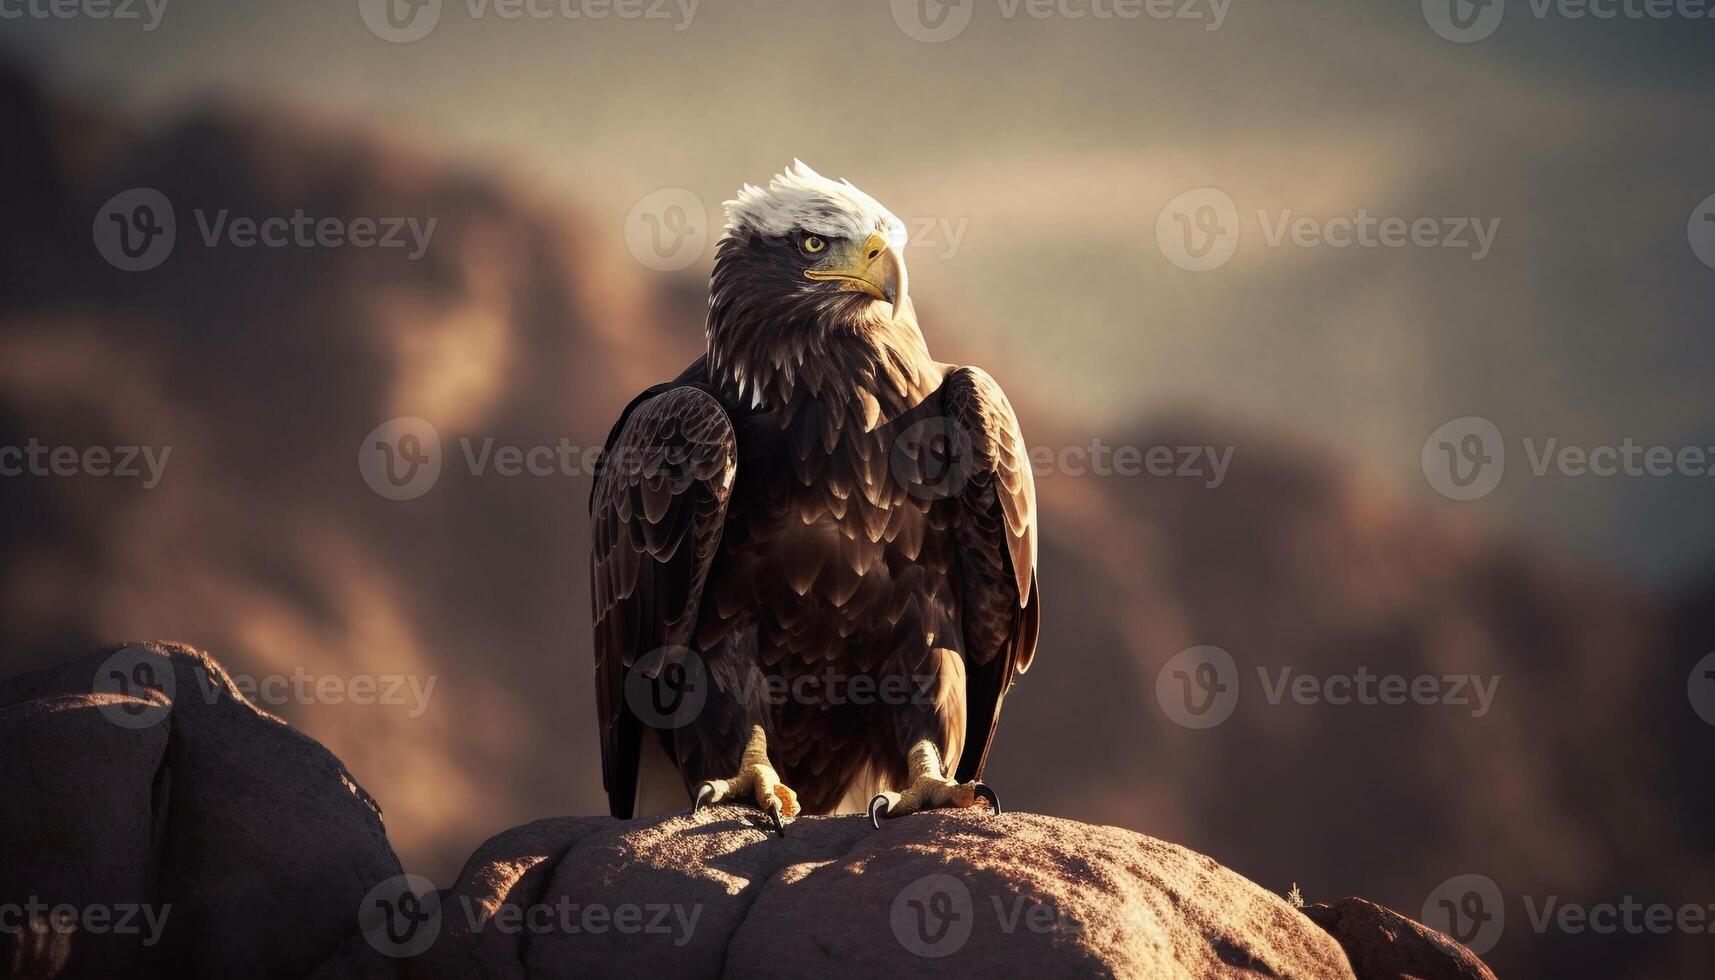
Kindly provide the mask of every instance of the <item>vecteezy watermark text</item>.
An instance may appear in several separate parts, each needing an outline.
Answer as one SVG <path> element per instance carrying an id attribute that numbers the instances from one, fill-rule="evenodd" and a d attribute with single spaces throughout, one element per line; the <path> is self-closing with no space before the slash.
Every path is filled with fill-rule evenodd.
<path id="1" fill-rule="evenodd" d="M 578 903 L 563 895 L 552 902 L 541 902 L 523 906 L 508 902 L 491 912 L 466 895 L 458 898 L 472 934 L 490 930 L 503 935 L 589 934 L 594 935 L 606 934 L 661 936 L 681 948 L 692 939 L 703 909 L 702 903 Z"/>
<path id="2" fill-rule="evenodd" d="M 427 710 L 439 677 L 435 674 L 422 675 L 393 673 L 371 674 L 313 674 L 301 667 L 295 667 L 288 673 L 265 674 L 259 677 L 247 674 L 231 674 L 234 688 L 254 703 L 269 707 L 280 707 L 288 705 L 340 705 L 406 707 L 409 718 L 417 718 Z"/>
<path id="3" fill-rule="evenodd" d="M 566 896 L 525 905 L 509 901 L 491 909 L 464 894 L 449 906 L 429 879 L 413 874 L 395 875 L 373 886 L 361 901 L 358 911 L 359 929 L 373 948 L 391 958 L 405 958 L 419 955 L 433 945 L 451 911 L 462 912 L 464 930 L 472 936 L 488 932 L 505 936 L 604 935 L 659 937 L 680 948 L 691 941 L 705 907 L 700 903 L 579 903 Z"/>
<path id="4" fill-rule="evenodd" d="M 75 905 L 70 903 L 51 903 L 33 895 L 21 903 L 0 903 L 0 934 L 17 935 L 27 931 L 39 932 L 48 931 L 65 934 L 81 933 L 92 935 L 142 936 L 142 946 L 151 948 L 159 943 L 172 910 L 171 904 L 124 903 Z"/>
<path id="5" fill-rule="evenodd" d="M 405 249 L 408 261 L 421 260 L 431 243 L 439 218 L 410 216 L 314 216 L 299 208 L 288 214 L 261 215 L 236 215 L 229 209 L 194 209 L 193 214 L 200 241 L 205 248 L 268 249 Z M 175 208 L 166 196 L 154 188 L 134 188 L 112 196 L 98 211 L 91 229 L 96 249 L 108 263 L 123 271 L 139 272 L 157 268 L 173 254 L 179 237 Z"/>
<path id="6" fill-rule="evenodd" d="M 1022 16 L 1032 20 L 1094 21 L 1104 23 L 1147 20 L 1158 21 L 1201 22 L 1205 32 L 1218 31 L 1226 21 L 1233 0 L 994 0 L 999 17 L 1010 21 Z M 896 25 L 910 38 L 925 43 L 941 43 L 956 38 L 970 27 L 980 0 L 891 0 L 891 12 Z"/>
<path id="7" fill-rule="evenodd" d="M 1182 445 L 1109 445 L 1099 438 L 1093 438 L 1089 443 L 1056 447 L 1039 445 L 1030 447 L 1028 454 L 1033 472 L 1037 475 L 1056 473 L 1068 476 L 1186 478 L 1200 480 L 1207 489 L 1218 489 L 1225 481 L 1235 450 L 1234 446 Z"/>
<path id="8" fill-rule="evenodd" d="M 643 266 L 659 272 L 677 272 L 696 264 L 706 253 L 713 228 L 718 228 L 701 196 L 684 186 L 655 190 L 639 199 L 624 218 L 623 237 L 630 254 Z M 903 218 L 891 244 L 905 252 L 946 260 L 956 259 L 969 230 L 970 218 L 947 216 L 916 216 Z"/>
<path id="9" fill-rule="evenodd" d="M 1587 445 L 1563 441 L 1560 437 L 1522 437 L 1520 442 L 1530 473 L 1535 477 L 1586 478 L 1715 477 L 1715 446 L 1676 446 L 1647 442 L 1627 435 L 1617 442 Z M 1478 416 L 1462 416 L 1442 424 L 1426 439 L 1421 454 L 1421 465 L 1426 481 L 1440 494 L 1454 500 L 1472 500 L 1486 496 L 1498 486 L 1506 469 L 1508 451 L 1501 429 L 1489 419 Z"/>
<path id="10" fill-rule="evenodd" d="M 701 463 L 695 448 L 676 454 L 657 453 L 649 449 L 608 452 L 601 446 L 579 444 L 568 437 L 536 444 L 503 442 L 492 436 L 460 436 L 454 458 L 471 477 L 536 478 L 592 476 L 600 472 L 668 469 L 683 476 L 696 471 Z M 1184 479 L 1199 481 L 1207 489 L 1219 489 L 1228 477 L 1236 447 L 1195 444 L 1113 445 L 1096 436 L 1085 443 L 1028 446 L 1024 452 L 1035 476 L 1054 474 L 1074 477 Z M 401 416 L 385 421 L 366 434 L 358 448 L 358 468 L 362 479 L 378 494 L 392 500 L 410 500 L 428 493 L 440 480 L 447 454 L 435 425 L 417 416 Z M 894 440 L 894 450 L 941 438 L 953 455 L 944 461 L 935 489 L 941 496 L 959 493 L 971 476 L 969 458 L 957 455 L 970 449 L 970 439 L 953 421 L 936 416 L 907 426 Z M 894 476 L 912 487 L 920 480 L 914 453 L 899 456 Z"/>
<path id="11" fill-rule="evenodd" d="M 1525 894 L 1520 896 L 1530 930 L 1538 935 L 1556 932 L 1567 934 L 1630 935 L 1715 934 L 1715 903 L 1647 902 L 1627 893 L 1618 899 L 1589 902 L 1569 900 L 1558 894 L 1539 895 Z M 1508 919 L 1506 898 L 1494 880 L 1482 874 L 1460 874 L 1441 883 L 1430 893 L 1422 908 L 1421 921 L 1461 942 L 1479 956 L 1491 951 L 1502 938 Z"/>
<path id="12" fill-rule="evenodd" d="M 940 690 L 941 677 L 931 674 L 879 674 L 848 672 L 831 666 L 791 676 L 753 671 L 727 680 L 724 689 L 741 703 L 815 706 L 934 705 Z M 690 648 L 670 645 L 652 650 L 636 659 L 624 678 L 624 696 L 633 713 L 651 727 L 669 731 L 695 722 L 706 705 L 712 681 L 702 655 Z"/>
<path id="13" fill-rule="evenodd" d="M 1410 247 L 1468 252 L 1474 262 L 1488 257 L 1500 232 L 1500 217 L 1379 215 L 1360 207 L 1353 214 L 1323 217 L 1300 214 L 1291 208 L 1257 209 L 1253 214 L 1267 248 L 1398 249 Z M 1159 249 L 1172 264 L 1188 271 L 1211 271 L 1231 261 L 1240 243 L 1243 223 L 1238 205 L 1230 195 L 1216 187 L 1201 187 L 1181 193 L 1166 204 L 1157 215 L 1156 234 Z"/>
<path id="14" fill-rule="evenodd" d="M 0 477 L 64 477 L 85 476 L 141 479 L 143 489 L 152 489 L 160 484 L 173 447 L 129 446 L 94 446 L 80 449 L 68 446 L 48 446 L 31 437 L 23 446 L 0 446 Z"/>
<path id="15" fill-rule="evenodd" d="M 1540 22 L 1555 17 L 1566 20 L 1631 21 L 1683 19 L 1688 20 L 1715 19 L 1715 4 L 1708 0 L 1528 0 L 1526 5 L 1530 17 Z M 1420 0 L 1426 24 L 1439 36 L 1454 43 L 1471 43 L 1488 38 L 1501 26 L 1507 7 L 1507 0 Z"/>
<path id="16" fill-rule="evenodd" d="M 1255 672 L 1265 701 L 1270 705 L 1389 707 L 1397 706 L 1448 707 L 1467 710 L 1473 718 L 1484 718 L 1493 707 L 1500 682 L 1499 675 L 1382 673 L 1361 665 L 1354 670 L 1312 675 L 1289 666 L 1273 668 L 1258 665 Z M 1232 655 L 1220 647 L 1205 645 L 1185 649 L 1168 660 L 1156 675 L 1157 702 L 1170 719 L 1184 727 L 1201 730 L 1218 726 L 1231 717 L 1240 700 L 1243 677 Z"/>
<path id="17" fill-rule="evenodd" d="M 476 20 L 492 17 L 501 21 L 562 22 L 638 21 L 670 23 L 673 31 L 682 33 L 692 25 L 701 0 L 463 0 L 469 19 Z M 375 36 L 392 43 L 410 43 L 428 36 L 438 24 L 444 12 L 444 0 L 357 0 L 361 19 Z"/>
<path id="18" fill-rule="evenodd" d="M 27 19 L 44 20 L 140 21 L 143 32 L 152 32 L 161 24 L 169 0 L 0 0 L 0 21 Z"/>
<path id="19" fill-rule="evenodd" d="M 233 690 L 252 702 L 269 708 L 290 705 L 342 705 L 404 707 L 412 719 L 427 711 L 439 676 L 392 673 L 315 674 L 296 666 L 289 672 L 260 675 L 229 674 Z M 132 729 L 148 728 L 168 718 L 181 692 L 180 676 L 168 654 L 142 644 L 131 644 L 110 655 L 98 667 L 90 688 L 99 699 L 100 713 L 115 724 Z M 195 693 L 207 705 L 218 703 L 224 689 L 213 674 L 198 666 L 190 671 L 195 680 Z"/>

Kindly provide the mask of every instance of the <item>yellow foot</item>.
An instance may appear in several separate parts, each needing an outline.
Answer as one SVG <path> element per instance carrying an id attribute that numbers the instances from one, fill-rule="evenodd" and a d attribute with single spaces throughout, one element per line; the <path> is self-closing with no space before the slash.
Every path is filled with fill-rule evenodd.
<path id="1" fill-rule="evenodd" d="M 909 753 L 910 783 L 902 792 L 883 792 L 872 799 L 868 810 L 873 824 L 878 830 L 883 819 L 892 819 L 920 810 L 944 808 L 965 808 L 985 803 L 992 814 L 997 815 L 1001 812 L 997 794 L 983 782 L 958 783 L 944 774 L 938 749 L 926 739 L 914 746 Z"/>
<path id="2" fill-rule="evenodd" d="M 768 760 L 766 740 L 762 727 L 754 725 L 742 759 L 738 774 L 730 778 L 705 781 L 699 787 L 692 809 L 693 813 L 708 805 L 724 802 L 746 800 L 752 802 L 767 815 L 774 830 L 784 836 L 784 824 L 798 815 L 801 809 L 795 792 L 783 783 Z"/>

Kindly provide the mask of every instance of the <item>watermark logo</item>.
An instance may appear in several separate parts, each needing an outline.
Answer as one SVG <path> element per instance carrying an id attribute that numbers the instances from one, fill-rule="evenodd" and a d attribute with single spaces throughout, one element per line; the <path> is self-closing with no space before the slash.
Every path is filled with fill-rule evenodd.
<path id="1" fill-rule="evenodd" d="M 626 217 L 623 231 L 628 250 L 639 263 L 655 271 L 674 272 L 690 267 L 703 257 L 709 241 L 710 225 L 707 208 L 699 195 L 686 188 L 678 187 L 658 190 L 645 196 L 634 205 Z"/>
<path id="2" fill-rule="evenodd" d="M 1580 445 L 1552 437 L 1525 436 L 1519 441 L 1532 477 L 1584 478 L 1715 477 L 1715 446 L 1674 446 L 1650 443 L 1628 436 L 1612 444 Z M 1499 484 L 1508 457 L 1501 431 L 1490 420 L 1468 415 L 1445 423 L 1427 438 L 1420 457 L 1424 474 L 1433 489 L 1454 500 L 1473 500 L 1487 495 Z"/>
<path id="3" fill-rule="evenodd" d="M 1352 214 L 1324 217 L 1301 214 L 1290 208 L 1260 208 L 1253 212 L 1263 244 L 1268 248 L 1399 249 L 1408 247 L 1468 251 L 1473 261 L 1481 261 L 1490 254 L 1500 231 L 1501 219 L 1470 216 L 1406 216 L 1373 214 L 1368 208 L 1357 208 Z M 1204 272 L 1222 267 L 1235 255 L 1241 236 L 1241 215 L 1232 197 L 1216 187 L 1203 187 L 1182 193 L 1167 203 L 1156 218 L 1157 245 L 1172 264 L 1187 271 Z"/>
<path id="4" fill-rule="evenodd" d="M 673 730 L 689 724 L 698 717 L 707 703 L 710 681 L 703 659 L 696 651 L 680 646 L 667 646 L 653 650 L 636 660 L 626 673 L 624 687 L 626 701 L 633 714 L 647 725 L 661 730 Z"/>
<path id="5" fill-rule="evenodd" d="M 410 718 L 418 718 L 428 710 L 439 675 L 389 674 L 311 674 L 299 665 L 289 673 L 277 673 L 258 677 L 247 674 L 231 674 L 232 687 L 252 703 L 271 708 L 293 705 L 339 705 L 405 707 Z M 218 700 L 219 692 L 209 675 L 198 673 L 204 700 L 211 705 Z"/>
<path id="6" fill-rule="evenodd" d="M 381 495 L 397 500 L 415 499 L 433 490 L 447 465 L 462 468 L 472 478 L 577 478 L 605 472 L 633 482 L 639 479 L 661 480 L 669 493 L 678 494 L 722 462 L 718 444 L 697 443 L 681 447 L 616 448 L 612 453 L 597 445 L 583 446 L 564 436 L 552 443 L 505 443 L 492 436 L 461 436 L 455 442 L 458 452 L 447 454 L 433 424 L 415 416 L 402 416 L 383 423 L 365 437 L 359 448 L 359 469 L 366 482 Z"/>
<path id="7" fill-rule="evenodd" d="M 909 37 L 922 43 L 940 43 L 951 40 L 964 32 L 972 21 L 976 0 L 891 0 L 891 12 L 896 25 Z"/>
<path id="8" fill-rule="evenodd" d="M 155 31 L 163 18 L 169 0 L 0 0 L 0 21 L 24 19 L 53 20 L 141 21 L 144 33 Z"/>
<path id="9" fill-rule="evenodd" d="M 1627 893 L 1617 901 L 1574 901 L 1557 894 L 1539 895 L 1526 894 L 1521 897 L 1527 924 L 1533 934 L 1598 935 L 1707 935 L 1715 933 L 1715 904 L 1647 902 Z M 1506 924 L 1506 901 L 1495 881 L 1480 874 L 1461 874 L 1442 883 L 1430 894 L 1423 907 L 1421 921 L 1455 939 L 1480 956 L 1492 950 L 1502 937 Z"/>
<path id="10" fill-rule="evenodd" d="M 1715 652 L 1711 652 L 1700 660 L 1693 668 L 1687 680 L 1687 693 L 1694 712 L 1707 724 L 1715 727 Z"/>
<path id="11" fill-rule="evenodd" d="M 1059 447 L 1031 446 L 1028 455 L 1033 475 L 1058 474 L 1069 476 L 1177 478 L 1198 480 L 1206 489 L 1217 489 L 1224 483 L 1235 453 L 1235 446 L 1159 444 L 1149 446 L 1129 445 L 1110 446 L 1098 437 L 1083 445 L 1070 444 Z"/>
<path id="12" fill-rule="evenodd" d="M 1702 263 L 1711 268 L 1715 268 L 1715 195 L 1711 195 L 1699 203 L 1692 213 L 1687 226 L 1687 237 L 1693 252 Z"/>
<path id="13" fill-rule="evenodd" d="M 890 908 L 890 925 L 900 946 L 917 956 L 936 960 L 956 953 L 967 944 L 979 914 L 992 907 L 995 926 L 1002 935 L 1013 935 L 1021 930 L 1039 934 L 1080 935 L 1084 929 L 1079 922 L 1062 913 L 1053 902 L 1031 895 L 1007 892 L 987 895 L 987 902 L 975 901 L 967 884 L 951 874 L 937 873 L 918 878 L 899 891 Z"/>
<path id="14" fill-rule="evenodd" d="M 1485 497 L 1499 485 L 1505 470 L 1506 455 L 1504 441 L 1498 427 L 1490 420 L 1477 416 L 1464 416 L 1446 422 L 1429 435 L 1421 451 L 1421 468 L 1428 483 L 1439 493 L 1453 500 L 1466 501 Z"/>
<path id="15" fill-rule="evenodd" d="M 179 691 L 171 657 L 141 644 L 132 644 L 105 659 L 96 671 L 91 688 L 105 717 L 120 727 L 135 729 L 148 728 L 166 719 L 182 697 L 200 697 L 202 702 L 213 707 L 229 689 L 214 673 L 198 668 L 189 671 L 196 684 L 189 690 Z M 412 719 L 426 713 L 440 676 L 396 674 L 311 674 L 300 666 L 289 672 L 260 676 L 238 673 L 226 676 L 231 690 L 256 705 L 275 708 L 293 705 L 340 705 L 404 707 Z"/>
<path id="16" fill-rule="evenodd" d="M 1715 19 L 1715 4 L 1708 0 L 1528 0 L 1528 15 L 1537 22 L 1555 18 L 1566 20 L 1628 21 L 1701 20 Z M 1470 43 L 1490 37 L 1499 26 L 1504 14 L 1505 0 L 1422 0 L 1426 22 L 1437 35 L 1455 43 Z"/>
<path id="17" fill-rule="evenodd" d="M 210 212 L 197 207 L 192 213 L 203 248 L 228 247 L 242 249 L 324 248 L 409 249 L 407 260 L 421 260 L 430 244 L 439 219 L 404 216 L 314 217 L 297 208 L 289 215 L 252 216 L 234 215 L 228 208 Z M 91 230 L 95 246 L 106 261 L 122 271 L 141 272 L 159 267 L 173 253 L 177 240 L 176 214 L 168 197 L 153 188 L 135 188 L 112 197 L 98 210 Z"/>
<path id="18" fill-rule="evenodd" d="M 1485 39 L 1497 30 L 1503 18 L 1506 0 L 1422 0 L 1422 12 L 1428 26 L 1440 37 L 1453 43 L 1469 43 Z"/>
<path id="19" fill-rule="evenodd" d="M 442 466 L 442 445 L 437 431 L 431 423 L 416 416 L 401 416 L 383 422 L 365 436 L 358 449 L 358 465 L 361 476 L 371 489 L 382 497 L 397 501 L 414 499 L 427 493 L 438 481 Z"/>
<path id="20" fill-rule="evenodd" d="M 1468 708 L 1473 718 L 1485 718 L 1493 706 L 1500 681 L 1499 675 L 1378 673 L 1361 664 L 1354 671 L 1314 674 L 1296 671 L 1292 666 L 1255 668 L 1263 700 L 1270 706 L 1333 707 L 1418 706 Z M 1180 652 L 1163 665 L 1156 679 L 1156 695 L 1163 712 L 1179 725 L 1193 729 L 1207 729 L 1223 724 L 1233 713 L 1241 697 L 1241 675 L 1231 654 L 1218 646 L 1196 646 Z"/>
<path id="21" fill-rule="evenodd" d="M 890 448 L 890 467 L 895 480 L 911 496 L 924 500 L 948 499 L 962 493 L 973 474 L 974 446 L 970 433 L 957 420 L 936 416 L 913 422 L 894 439 Z"/>
<path id="22" fill-rule="evenodd" d="M 870 673 L 848 673 L 829 665 L 819 670 L 807 670 L 789 675 L 775 672 L 748 672 L 729 682 L 727 691 L 738 703 L 775 706 L 789 704 L 820 707 L 886 705 L 934 706 L 941 682 L 934 674 Z M 630 666 L 624 681 L 625 697 L 633 714 L 650 726 L 668 731 L 694 722 L 707 703 L 710 681 L 704 659 L 696 651 L 676 645 L 653 650 Z"/>
<path id="23" fill-rule="evenodd" d="M 436 27 L 441 17 L 443 0 L 358 0 L 359 13 L 365 24 L 377 37 L 392 43 L 407 43 L 422 39 Z"/>
<path id="24" fill-rule="evenodd" d="M 970 891 L 963 881 L 949 874 L 932 874 L 914 880 L 897 894 L 890 907 L 890 925 L 897 940 L 905 949 L 918 956 L 933 959 L 949 956 L 959 951 L 969 939 L 975 923 L 975 912 Z"/>
<path id="25" fill-rule="evenodd" d="M 68 938 L 81 934 L 92 936 L 101 935 L 141 936 L 141 946 L 148 948 L 159 945 L 172 910 L 172 904 L 156 905 L 132 903 L 76 905 L 68 903 L 51 904 L 32 894 L 25 901 L 0 903 L 0 935 L 18 936 L 26 932 L 38 933 L 52 932 Z M 19 970 L 19 959 L 12 959 L 12 970 Z M 44 973 L 31 975 L 55 975 L 55 971 L 49 970 Z"/>
<path id="26" fill-rule="evenodd" d="M 1239 674 L 1235 661 L 1229 653 L 1220 647 L 1206 645 L 1189 648 L 1175 655 L 1161 668 L 1156 680 L 1156 697 L 1164 713 L 1176 723 L 1187 728 L 1200 730 L 1219 726 L 1233 714 L 1239 699 Z"/>
<path id="27" fill-rule="evenodd" d="M 676 947 L 683 947 L 693 939 L 696 927 L 704 908 L 703 904 L 659 903 L 580 904 L 563 895 L 551 903 L 536 903 L 526 906 L 507 901 L 492 911 L 469 896 L 461 895 L 458 900 L 471 935 L 479 935 L 490 930 L 501 935 L 600 935 L 605 934 L 658 936 L 668 940 Z"/>
<path id="28" fill-rule="evenodd" d="M 139 479 L 144 490 L 152 490 L 161 483 L 173 446 L 93 446 L 80 449 L 69 446 L 49 446 L 32 437 L 22 446 L 0 446 L 0 477 L 62 477 L 86 476 Z"/>
<path id="29" fill-rule="evenodd" d="M 1237 205 L 1231 196 L 1215 187 L 1203 187 L 1184 192 L 1172 199 L 1159 213 L 1156 224 L 1157 243 L 1165 257 L 1174 265 L 1187 271 L 1198 272 L 1210 271 L 1226 264 L 1237 251 L 1240 229 Z"/>
<path id="30" fill-rule="evenodd" d="M 674 32 L 682 32 L 691 26 L 701 0 L 465 0 L 463 5 L 472 21 L 491 17 L 506 21 L 526 20 L 539 23 L 554 20 L 570 22 L 618 20 L 631 21 L 671 21 Z M 410 43 L 424 38 L 438 26 L 443 12 L 443 0 L 358 0 L 360 16 L 372 34 L 391 43 Z"/>
<path id="31" fill-rule="evenodd" d="M 377 884 L 364 896 L 358 912 L 359 929 L 372 948 L 390 958 L 405 958 L 420 955 L 433 944 L 441 931 L 442 911 L 439 891 L 427 878 L 412 873 L 391 877 Z"/>
<path id="32" fill-rule="evenodd" d="M 1224 25 L 1232 0 L 996 0 L 997 13 L 1002 19 L 1010 21 L 1022 16 L 1038 21 L 1059 20 L 1109 22 L 1138 20 L 1203 22 L 1205 31 L 1217 31 Z M 895 24 L 909 37 L 925 43 L 939 43 L 958 37 L 970 24 L 975 8 L 974 0 L 892 0 L 891 7 Z"/>
<path id="33" fill-rule="evenodd" d="M 1499 886 L 1487 876 L 1472 873 L 1460 875 L 1443 882 L 1429 895 L 1422 908 L 1421 921 L 1458 941 L 1479 956 L 1489 952 L 1499 941 L 1505 928 L 1505 906 Z"/>
<path id="34" fill-rule="evenodd" d="M 1257 671 L 1267 703 L 1278 706 L 1288 701 L 1303 706 L 1400 706 L 1408 704 L 1423 706 L 1469 707 L 1473 718 L 1486 717 L 1494 703 L 1500 681 L 1499 675 L 1455 674 L 1421 674 L 1410 676 L 1394 673 L 1377 673 L 1364 666 L 1351 673 L 1340 672 L 1324 675 L 1297 673 L 1289 666 L 1273 671 L 1261 666 Z"/>
<path id="35" fill-rule="evenodd" d="M 126 272 L 148 271 L 160 266 L 172 253 L 176 240 L 176 221 L 172 204 L 162 192 L 152 188 L 133 188 L 112 196 L 97 212 L 92 228 L 93 241 L 100 255 L 113 267 Z"/>
<path id="36" fill-rule="evenodd" d="M 91 686 L 94 693 L 102 696 L 98 710 L 112 723 L 126 729 L 145 729 L 160 723 L 171 714 L 176 690 L 176 677 L 170 657 L 146 646 L 133 643 L 105 659 L 97 670 Z"/>

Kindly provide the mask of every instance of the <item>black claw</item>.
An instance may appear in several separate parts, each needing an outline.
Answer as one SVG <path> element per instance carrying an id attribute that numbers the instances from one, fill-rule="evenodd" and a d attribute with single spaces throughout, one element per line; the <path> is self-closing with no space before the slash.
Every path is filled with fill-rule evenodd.
<path id="1" fill-rule="evenodd" d="M 996 792 L 985 783 L 979 782 L 974 785 L 974 791 L 976 798 L 985 800 L 988 802 L 991 815 L 999 816 L 1002 812 Z"/>
<path id="2" fill-rule="evenodd" d="M 697 812 L 707 805 L 714 792 L 714 788 L 712 783 L 706 782 L 699 787 L 696 798 L 691 811 L 693 814 Z"/>
<path id="3" fill-rule="evenodd" d="M 785 836 L 784 822 L 782 818 L 782 805 L 778 802 L 774 802 L 766 811 L 769 823 L 775 832 L 781 837 Z"/>
<path id="4" fill-rule="evenodd" d="M 880 829 L 882 819 L 892 819 L 889 815 L 890 807 L 884 795 L 877 795 L 872 800 L 869 806 L 869 815 L 874 829 Z"/>

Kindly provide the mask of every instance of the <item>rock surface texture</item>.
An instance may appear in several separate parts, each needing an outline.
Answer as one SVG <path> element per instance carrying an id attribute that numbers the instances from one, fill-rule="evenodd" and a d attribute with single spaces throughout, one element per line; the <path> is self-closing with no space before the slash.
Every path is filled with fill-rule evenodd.
<path id="1" fill-rule="evenodd" d="M 1359 898 L 1346 898 L 1334 903 L 1320 903 L 1304 908 L 1305 915 L 1338 939 L 1359 977 L 1412 977 L 1421 980 L 1495 980 L 1494 974 L 1472 952 L 1443 934 L 1387 908 Z"/>
<path id="2" fill-rule="evenodd" d="M 175 644 L 133 644 L 0 682 L 0 905 L 16 915 L 0 915 L 0 967 L 16 977 L 289 977 L 306 975 L 327 958 L 353 929 L 353 912 L 369 888 L 401 873 L 375 805 L 331 752 L 244 700 L 222 668 L 205 654 Z"/>
<path id="3" fill-rule="evenodd" d="M 331 753 L 245 701 L 219 666 L 204 654 L 171 644 L 134 644 L 0 683 L 0 762 L 8 791 L 0 800 L 0 905 L 31 909 L 17 929 L 0 920 L 0 964 L 7 977 L 163 976 L 196 977 L 437 978 L 923 976 L 951 971 L 998 976 L 1373 978 L 1492 978 L 1482 964 L 1452 940 L 1381 907 L 1354 899 L 1302 910 L 1202 855 L 1133 832 L 1040 815 L 946 812 L 912 815 L 874 830 L 864 817 L 804 817 L 777 838 L 745 809 L 726 807 L 628 822 L 592 817 L 543 820 L 504 832 L 481 845 L 449 889 L 403 873 L 384 836 L 379 809 Z M 113 928 L 131 908 L 129 929 Z"/>

